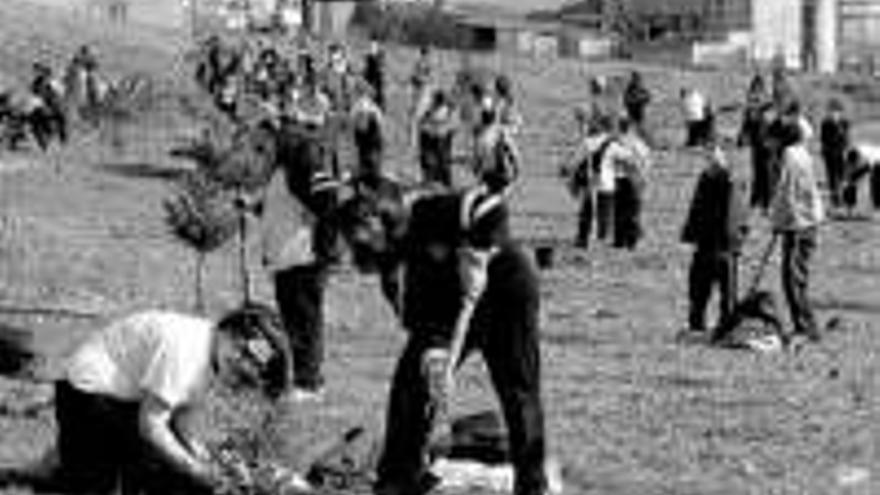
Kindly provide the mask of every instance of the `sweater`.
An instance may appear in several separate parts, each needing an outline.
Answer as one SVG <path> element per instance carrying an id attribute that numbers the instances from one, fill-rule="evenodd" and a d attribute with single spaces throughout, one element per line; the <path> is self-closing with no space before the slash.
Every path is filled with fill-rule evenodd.
<path id="1" fill-rule="evenodd" d="M 814 170 L 814 160 L 802 142 L 797 144 L 789 146 L 783 151 L 780 174 L 776 190 L 770 206 L 770 218 L 775 231 L 796 231 L 815 227 L 824 220 L 825 214 Z"/>

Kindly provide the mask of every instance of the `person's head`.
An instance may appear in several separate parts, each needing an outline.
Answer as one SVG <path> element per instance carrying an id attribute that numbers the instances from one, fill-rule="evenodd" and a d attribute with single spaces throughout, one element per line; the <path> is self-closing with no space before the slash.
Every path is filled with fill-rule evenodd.
<path id="1" fill-rule="evenodd" d="M 631 122 L 629 118 L 625 116 L 621 116 L 613 120 L 612 132 L 616 134 L 625 134 L 629 132 L 631 128 Z"/>
<path id="2" fill-rule="evenodd" d="M 642 83 L 642 76 L 640 72 L 638 71 L 632 71 L 630 76 L 630 80 L 631 84 L 638 85 Z"/>
<path id="3" fill-rule="evenodd" d="M 749 88 L 749 92 L 753 94 L 765 93 L 766 86 L 762 74 L 755 74 L 750 83 Z"/>
<path id="4" fill-rule="evenodd" d="M 35 75 L 45 77 L 51 76 L 52 72 L 51 68 L 47 64 L 38 61 L 33 64 L 33 71 Z"/>
<path id="5" fill-rule="evenodd" d="M 375 101 L 376 92 L 372 85 L 363 79 L 358 78 L 355 83 L 354 93 L 357 97 L 362 98 L 367 98 L 371 100 Z"/>
<path id="6" fill-rule="evenodd" d="M 363 273 L 374 273 L 394 254 L 398 241 L 403 238 L 409 213 L 400 188 L 396 187 L 386 187 L 378 190 L 378 194 L 356 194 L 342 203 L 337 216 L 337 220 L 344 238 L 350 246 L 355 267 Z"/>
<path id="7" fill-rule="evenodd" d="M 446 92 L 442 89 L 434 89 L 432 96 L 432 108 L 440 108 L 447 105 L 449 102 L 449 98 Z"/>
<path id="8" fill-rule="evenodd" d="M 846 152 L 844 156 L 845 161 L 847 165 L 849 165 L 851 170 L 855 170 L 857 168 L 861 166 L 862 160 L 861 155 L 856 147 L 850 147 Z"/>
<path id="9" fill-rule="evenodd" d="M 595 133 L 601 134 L 602 133 L 613 133 L 615 130 L 615 119 L 611 116 L 607 114 L 601 114 L 596 118 L 595 123 Z"/>
<path id="10" fill-rule="evenodd" d="M 424 45 L 419 48 L 419 54 L 420 58 L 427 58 L 430 54 L 430 48 L 426 45 Z"/>
<path id="11" fill-rule="evenodd" d="M 832 98 L 828 104 L 828 111 L 829 115 L 835 118 L 841 117 L 844 111 L 843 103 L 837 98 Z"/>
<path id="12" fill-rule="evenodd" d="M 213 359 L 213 367 L 216 379 L 220 385 L 236 390 L 248 389 L 258 391 L 270 398 L 276 398 L 287 385 L 287 370 L 290 364 L 279 316 L 269 307 L 255 303 L 248 303 L 242 307 L 227 313 L 220 318 L 215 326 L 215 339 Z"/>
<path id="13" fill-rule="evenodd" d="M 490 126 L 496 122 L 497 118 L 497 108 L 491 98 L 485 97 L 481 103 L 480 108 L 480 125 L 485 128 Z"/>
<path id="14" fill-rule="evenodd" d="M 495 82 L 495 89 L 496 95 L 500 98 L 504 100 L 513 100 L 513 92 L 512 83 L 509 77 L 505 74 L 501 74 L 496 77 Z"/>
<path id="15" fill-rule="evenodd" d="M 604 76 L 599 76 L 591 77 L 589 84 L 590 90 L 590 94 L 594 96 L 600 95 L 606 91 L 607 87 L 607 80 Z"/>
<path id="16" fill-rule="evenodd" d="M 347 63 L 347 56 L 343 45 L 339 43 L 332 43 L 328 48 L 328 57 L 330 65 L 332 68 L 337 70 L 344 69 Z"/>
<path id="17" fill-rule="evenodd" d="M 783 147 L 785 147 L 801 143 L 805 140 L 805 135 L 802 123 L 797 120 L 786 120 L 783 124 L 781 129 L 780 136 Z"/>

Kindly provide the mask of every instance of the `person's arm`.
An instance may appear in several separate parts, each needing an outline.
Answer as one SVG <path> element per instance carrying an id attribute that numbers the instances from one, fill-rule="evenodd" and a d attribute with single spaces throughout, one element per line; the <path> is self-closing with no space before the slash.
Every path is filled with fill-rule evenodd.
<path id="1" fill-rule="evenodd" d="M 190 479 L 199 486 L 213 487 L 219 484 L 219 477 L 215 473 L 209 460 L 199 457 L 194 451 L 187 447 L 172 427 L 174 414 L 174 409 L 165 402 L 149 392 L 141 403 L 139 415 L 139 430 L 143 439 L 159 457 L 180 474 Z"/>

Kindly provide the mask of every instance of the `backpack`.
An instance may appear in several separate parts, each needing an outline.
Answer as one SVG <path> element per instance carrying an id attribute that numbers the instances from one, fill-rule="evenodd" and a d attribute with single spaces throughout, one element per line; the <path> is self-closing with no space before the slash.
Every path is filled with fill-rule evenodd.
<path id="1" fill-rule="evenodd" d="M 578 164 L 571 179 L 570 189 L 575 192 L 588 188 L 592 182 L 592 178 L 599 175 L 601 163 L 608 149 L 616 140 L 615 138 L 608 136 L 599 147 Z"/>

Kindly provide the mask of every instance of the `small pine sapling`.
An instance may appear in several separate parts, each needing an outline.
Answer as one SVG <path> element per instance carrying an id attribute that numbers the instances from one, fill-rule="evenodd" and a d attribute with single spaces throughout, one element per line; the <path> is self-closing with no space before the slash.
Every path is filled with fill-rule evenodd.
<path id="1" fill-rule="evenodd" d="M 186 175 L 179 183 L 177 190 L 171 197 L 164 202 L 167 223 L 176 237 L 196 253 L 195 282 L 194 286 L 196 312 L 204 312 L 203 280 L 204 276 L 204 265 L 207 254 L 219 248 L 235 235 L 239 228 L 239 215 L 234 204 L 234 197 L 215 180 L 205 173 L 197 171 Z"/>

